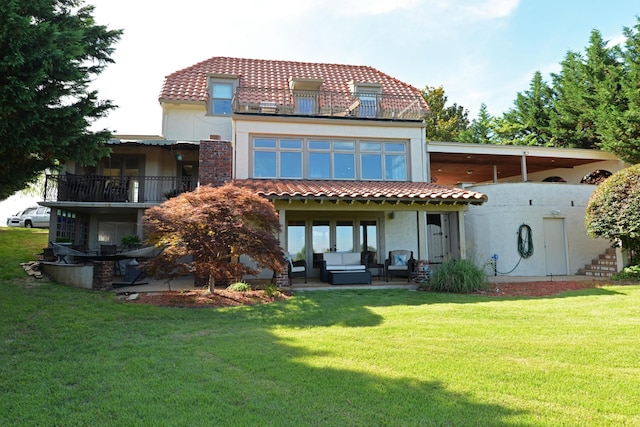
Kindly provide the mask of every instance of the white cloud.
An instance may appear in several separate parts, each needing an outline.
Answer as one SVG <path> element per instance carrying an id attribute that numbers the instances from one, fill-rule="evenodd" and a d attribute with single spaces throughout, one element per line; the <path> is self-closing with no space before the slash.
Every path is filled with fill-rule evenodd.
<path id="1" fill-rule="evenodd" d="M 619 46 L 624 47 L 625 43 L 626 43 L 627 39 L 624 35 L 620 34 L 610 39 L 609 39 L 607 43 L 607 47 Z"/>
<path id="2" fill-rule="evenodd" d="M 467 18 L 473 21 L 480 21 L 491 20 L 508 17 L 516 10 L 519 4 L 519 0 L 487 0 L 480 3 L 476 1 L 470 1 L 469 4 L 462 6 L 462 10 L 464 11 Z"/>
<path id="3" fill-rule="evenodd" d="M 373 15 L 386 14 L 398 10 L 407 10 L 423 6 L 421 1 L 417 0 L 396 0 L 392 1 L 388 0 L 370 0 L 366 1 L 358 0 L 346 0 L 340 12 L 349 15 Z"/>

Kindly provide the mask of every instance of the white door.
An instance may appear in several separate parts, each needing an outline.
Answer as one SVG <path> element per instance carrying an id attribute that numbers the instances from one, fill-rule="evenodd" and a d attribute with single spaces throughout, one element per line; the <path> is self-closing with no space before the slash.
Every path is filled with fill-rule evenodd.
<path id="1" fill-rule="evenodd" d="M 567 275 L 568 268 L 567 265 L 567 249 L 565 231 L 565 222 L 564 218 L 544 218 L 543 222 L 544 232 L 544 243 L 546 266 L 546 275 Z"/>

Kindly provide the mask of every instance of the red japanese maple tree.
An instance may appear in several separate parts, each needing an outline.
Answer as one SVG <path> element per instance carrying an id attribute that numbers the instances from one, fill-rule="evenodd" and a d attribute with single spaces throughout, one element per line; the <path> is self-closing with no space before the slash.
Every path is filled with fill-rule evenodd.
<path id="1" fill-rule="evenodd" d="M 246 274 L 257 274 L 256 270 L 237 261 L 238 256 L 247 255 L 257 263 L 257 267 L 280 271 L 284 269 L 284 257 L 275 233 L 280 231 L 279 216 L 270 202 L 248 190 L 231 184 L 217 187 L 201 186 L 193 192 L 183 193 L 147 210 L 143 218 L 143 227 L 147 242 L 165 248 L 161 255 L 149 261 L 145 267 L 156 277 L 175 277 L 180 274 L 191 273 L 200 277 L 209 277 L 209 290 L 213 293 L 215 281 L 227 281 L 237 280 Z"/>

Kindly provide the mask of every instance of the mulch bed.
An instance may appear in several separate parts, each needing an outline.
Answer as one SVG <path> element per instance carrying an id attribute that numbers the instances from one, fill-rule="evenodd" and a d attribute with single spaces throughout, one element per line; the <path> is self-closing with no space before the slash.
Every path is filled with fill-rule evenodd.
<path id="1" fill-rule="evenodd" d="M 140 293 L 137 298 L 127 302 L 138 304 L 148 304 L 160 306 L 192 308 L 211 307 L 226 307 L 247 305 L 264 304 L 289 299 L 292 293 L 286 291 L 269 297 L 263 290 L 254 290 L 245 292 L 231 291 L 224 289 L 216 289 L 214 293 L 203 290 L 173 291 Z M 476 295 L 503 297 L 541 297 L 558 295 L 564 292 L 600 286 L 598 282 L 592 281 L 538 281 L 536 282 L 508 283 L 493 283 L 486 290 L 475 292 Z"/>
<path id="2" fill-rule="evenodd" d="M 255 290 L 242 292 L 223 289 L 216 289 L 214 293 L 211 293 L 206 290 L 199 290 L 195 289 L 186 291 L 171 291 L 144 293 L 140 293 L 137 298 L 127 302 L 142 304 L 150 304 L 160 306 L 193 308 L 204 307 L 226 307 L 262 304 L 288 299 L 291 295 L 289 292 L 281 292 L 275 295 L 270 296 L 261 290 Z"/>
<path id="3" fill-rule="evenodd" d="M 539 281 L 535 282 L 509 283 L 492 283 L 488 289 L 481 291 L 475 292 L 475 294 L 490 296 L 519 297 L 535 297 L 554 296 L 569 291 L 579 290 L 598 286 L 598 283 L 591 281 Z"/>

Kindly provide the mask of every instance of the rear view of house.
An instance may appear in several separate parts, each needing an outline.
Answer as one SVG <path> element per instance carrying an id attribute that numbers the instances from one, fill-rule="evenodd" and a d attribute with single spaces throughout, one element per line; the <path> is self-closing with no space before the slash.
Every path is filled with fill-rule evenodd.
<path id="1" fill-rule="evenodd" d="M 281 245 L 295 260 L 305 260 L 311 276 L 320 276 L 322 253 L 361 253 L 366 250 L 372 265 L 383 265 L 391 250 L 413 251 L 415 259 L 436 261 L 451 257 L 465 257 L 463 212 L 472 204 L 482 204 L 487 200 L 483 194 L 459 188 L 430 184 L 423 119 L 429 110 L 419 90 L 371 67 L 364 66 L 214 57 L 166 76 L 159 100 L 162 107 L 162 138 L 121 137 L 110 142 L 114 153 L 92 169 L 70 164 L 65 173 L 47 178 L 46 206 L 52 206 L 52 238 L 63 235 L 91 249 L 106 242 L 118 243 L 124 234 L 141 233 L 141 219 L 145 209 L 183 191 L 190 191 L 201 185 L 233 181 L 273 201 L 282 225 Z M 435 226 L 442 231 L 437 243 L 427 231 Z"/>

